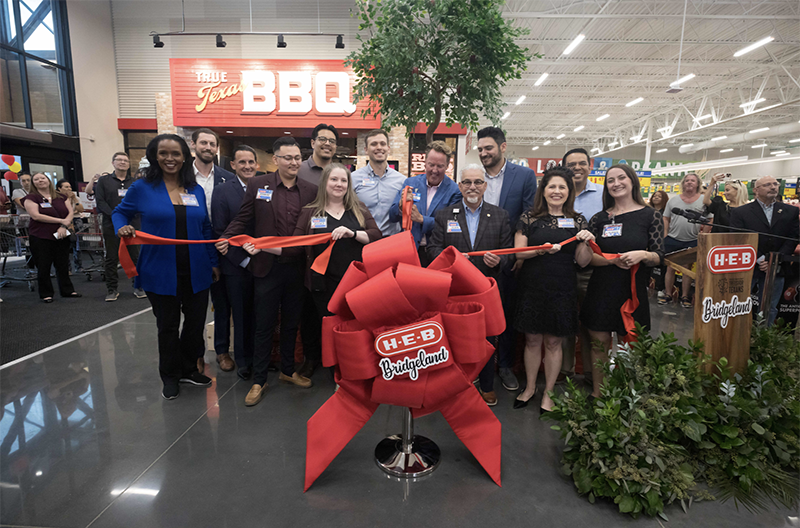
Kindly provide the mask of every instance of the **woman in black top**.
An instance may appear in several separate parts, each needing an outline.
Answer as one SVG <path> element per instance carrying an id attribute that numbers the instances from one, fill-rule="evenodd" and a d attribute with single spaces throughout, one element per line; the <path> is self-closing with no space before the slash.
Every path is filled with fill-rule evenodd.
<path id="1" fill-rule="evenodd" d="M 589 230 L 595 235 L 597 244 L 604 253 L 617 253 L 621 256 L 610 261 L 598 255 L 592 256 L 592 265 L 596 267 L 590 280 L 581 310 L 581 321 L 589 331 L 593 343 L 602 342 L 601 348 L 592 345 L 593 396 L 599 397 L 603 374 L 597 366 L 598 360 L 605 361 L 612 341 L 612 332 L 616 332 L 621 338 L 627 334 L 620 310 L 624 303 L 632 298 L 630 268 L 640 263 L 635 280 L 639 305 L 633 314 L 634 320 L 643 326 L 650 326 L 650 318 L 647 290 L 650 273 L 648 268 L 662 264 L 664 253 L 664 228 L 662 215 L 659 211 L 646 206 L 640 192 L 640 183 L 633 169 L 626 165 L 613 165 L 606 173 L 603 194 L 604 211 L 596 214 L 589 222 Z"/>
<path id="2" fill-rule="evenodd" d="M 705 211 L 709 214 L 713 215 L 713 222 L 712 233 L 725 232 L 729 231 L 723 226 L 730 226 L 730 209 L 743 205 L 748 203 L 749 194 L 745 185 L 738 180 L 725 182 L 725 189 L 722 194 L 726 197 L 724 201 L 721 195 L 714 196 L 720 181 L 724 180 L 727 174 L 721 173 L 715 173 L 711 180 L 711 183 L 704 192 L 704 201 Z"/>
<path id="3" fill-rule="evenodd" d="M 662 190 L 658 190 L 650 197 L 649 205 L 660 212 L 663 213 L 669 200 L 669 196 L 666 192 Z"/>
<path id="4" fill-rule="evenodd" d="M 562 338 L 576 335 L 578 327 L 576 276 L 575 262 L 581 267 L 588 265 L 592 257 L 592 251 L 587 242 L 595 238 L 588 230 L 585 218 L 573 209 L 575 194 L 572 170 L 558 166 L 545 172 L 534 199 L 533 207 L 521 216 L 516 226 L 515 247 L 524 247 L 553 244 L 553 249 L 530 251 L 516 254 L 517 263 L 521 264 L 518 300 L 514 322 L 516 329 L 525 333 L 525 348 L 524 357 L 527 385 L 514 401 L 513 408 L 523 408 L 536 393 L 536 381 L 542 358 L 542 342 L 545 348 L 544 362 L 546 387 L 540 407 L 541 411 L 550 411 L 553 404 L 548 393 L 553 390 L 562 362 Z M 561 247 L 560 243 L 575 236 L 579 241 Z"/>

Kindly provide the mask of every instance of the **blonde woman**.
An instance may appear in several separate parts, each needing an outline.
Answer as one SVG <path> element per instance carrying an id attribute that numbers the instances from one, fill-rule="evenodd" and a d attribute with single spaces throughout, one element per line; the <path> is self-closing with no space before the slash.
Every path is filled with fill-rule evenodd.
<path id="1" fill-rule="evenodd" d="M 724 201 L 720 195 L 713 196 L 718 186 L 718 183 L 726 177 L 726 173 L 716 173 L 712 178 L 710 184 L 704 194 L 704 204 L 706 213 L 713 214 L 713 222 L 712 233 L 729 232 L 724 226 L 730 226 L 730 212 L 731 208 L 735 208 L 748 203 L 749 194 L 745 184 L 738 180 L 729 181 L 725 182 L 725 189 L 722 193 L 726 199 Z"/>

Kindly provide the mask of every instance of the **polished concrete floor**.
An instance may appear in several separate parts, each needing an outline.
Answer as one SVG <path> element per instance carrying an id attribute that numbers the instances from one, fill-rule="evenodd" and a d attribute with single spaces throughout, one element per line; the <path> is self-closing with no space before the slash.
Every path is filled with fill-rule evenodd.
<path id="1" fill-rule="evenodd" d="M 720 502 L 695 503 L 686 515 L 678 505 L 667 509 L 670 522 L 620 515 L 612 503 L 591 504 L 576 494 L 572 481 L 559 474 L 561 441 L 548 423 L 539 421 L 536 406 L 512 411 L 513 394 L 499 388 L 499 405 L 493 409 L 503 425 L 503 488 L 494 484 L 438 413 L 416 421 L 416 432 L 435 440 L 442 450 L 442 464 L 430 477 L 418 482 L 401 482 L 388 478 L 373 463 L 373 450 L 383 436 L 400 432 L 401 410 L 383 405 L 308 491 L 303 493 L 306 421 L 334 391 L 334 384 L 324 372 L 315 374 L 316 387 L 306 390 L 280 384 L 272 372 L 269 393 L 259 405 L 248 409 L 242 402 L 250 386 L 231 373 L 218 372 L 211 353 L 206 371 L 215 381 L 211 388 L 182 387 L 179 399 L 163 401 L 157 371 L 156 332 L 152 313 L 144 313 L 8 367 L 0 372 L 0 395 L 2 402 L 0 468 L 0 523 L 4 526 L 50 527 L 205 527 L 308 526 L 330 527 L 389 526 L 484 527 L 488 526 L 607 527 L 625 526 L 720 527 L 770 527 L 797 526 L 797 513 L 778 509 L 755 515 Z M 674 307 L 662 309 L 653 305 L 653 323 L 657 330 L 674 331 L 683 342 L 691 335 L 689 311 Z"/>

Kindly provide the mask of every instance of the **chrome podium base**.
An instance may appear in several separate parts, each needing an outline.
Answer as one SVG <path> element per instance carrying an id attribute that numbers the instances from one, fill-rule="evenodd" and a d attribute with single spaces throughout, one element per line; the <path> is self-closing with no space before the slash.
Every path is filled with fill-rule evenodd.
<path id="1" fill-rule="evenodd" d="M 393 435 L 383 439 L 375 448 L 375 463 L 385 472 L 390 475 L 401 478 L 415 478 L 427 475 L 434 471 L 440 462 L 441 453 L 437 444 L 424 436 L 413 436 L 409 451 L 404 453 L 404 444 L 402 435 Z"/>

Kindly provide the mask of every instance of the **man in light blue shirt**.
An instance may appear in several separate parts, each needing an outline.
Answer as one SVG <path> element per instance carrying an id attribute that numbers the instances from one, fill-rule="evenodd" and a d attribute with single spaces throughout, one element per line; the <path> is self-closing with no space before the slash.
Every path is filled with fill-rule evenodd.
<path id="1" fill-rule="evenodd" d="M 405 179 L 402 174 L 388 166 L 389 145 L 387 133 L 383 130 L 377 129 L 369 132 L 365 139 L 366 151 L 369 161 L 365 166 L 352 173 L 352 185 L 359 199 L 366 205 L 376 222 L 384 237 L 393 235 L 401 231 L 400 222 L 391 222 L 389 218 L 389 210 Z"/>

